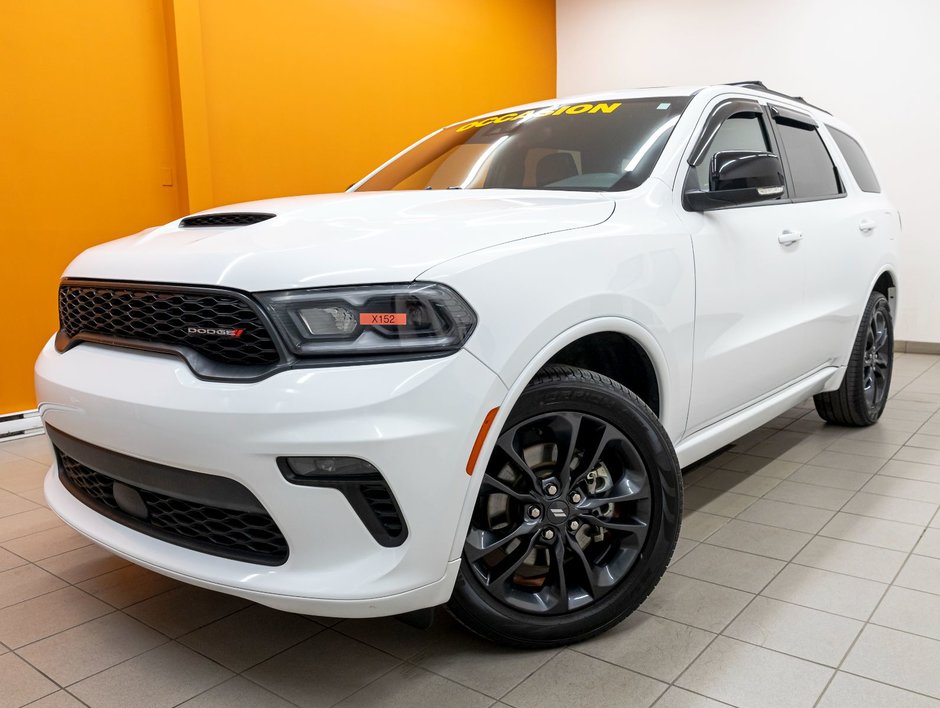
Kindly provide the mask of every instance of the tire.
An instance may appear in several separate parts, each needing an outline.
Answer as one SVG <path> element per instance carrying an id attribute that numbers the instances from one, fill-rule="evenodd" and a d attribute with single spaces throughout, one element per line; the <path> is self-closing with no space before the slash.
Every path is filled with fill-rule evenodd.
<path id="1" fill-rule="evenodd" d="M 882 293 L 875 291 L 869 297 L 853 347 L 843 380 L 838 390 L 814 395 L 815 406 L 819 416 L 830 423 L 859 427 L 873 425 L 880 417 L 888 400 L 893 366 L 893 324 L 887 299 Z"/>
<path id="2" fill-rule="evenodd" d="M 482 480 L 449 610 L 461 624 L 486 639 L 515 647 L 544 648 L 579 642 L 611 628 L 636 609 L 658 584 L 673 554 L 681 523 L 682 481 L 680 468 L 671 442 L 656 416 L 637 396 L 609 378 L 583 369 L 555 365 L 544 368 L 524 391 L 503 428 Z"/>

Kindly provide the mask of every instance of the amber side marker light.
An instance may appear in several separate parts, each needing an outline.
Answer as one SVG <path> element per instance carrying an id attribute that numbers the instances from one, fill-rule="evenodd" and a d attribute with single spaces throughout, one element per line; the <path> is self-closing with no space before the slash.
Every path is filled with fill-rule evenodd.
<path id="1" fill-rule="evenodd" d="M 475 466 L 483 444 L 486 437 L 500 408 L 496 407 L 489 411 L 486 415 L 476 438 L 467 464 L 466 471 L 468 475 L 472 475 Z"/>

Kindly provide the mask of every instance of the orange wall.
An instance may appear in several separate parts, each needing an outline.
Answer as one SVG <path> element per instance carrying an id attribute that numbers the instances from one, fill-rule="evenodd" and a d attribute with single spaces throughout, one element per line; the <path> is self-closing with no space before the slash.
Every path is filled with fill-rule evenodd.
<path id="1" fill-rule="evenodd" d="M 68 261 L 84 248 L 208 206 L 278 195 L 338 191 L 417 138 L 442 124 L 503 106 L 555 95 L 555 0 L 359 0 L 355 3 L 325 0 L 91 0 L 71 4 L 56 0 L 4 0 L 0 29 L 0 128 L 4 153 L 0 159 L 0 313 L 0 414 L 34 407 L 31 367 L 39 348 L 56 327 L 55 296 L 57 279 Z"/>

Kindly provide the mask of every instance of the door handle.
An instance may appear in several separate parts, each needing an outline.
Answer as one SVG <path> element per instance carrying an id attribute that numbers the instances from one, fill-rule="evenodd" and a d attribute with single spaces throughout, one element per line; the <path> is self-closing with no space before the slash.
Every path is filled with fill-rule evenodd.
<path id="1" fill-rule="evenodd" d="M 859 230 L 864 234 L 867 235 L 874 231 L 876 227 L 876 223 L 874 220 L 867 218 L 863 218 L 858 225 Z"/>
<path id="2" fill-rule="evenodd" d="M 792 231 L 788 230 L 784 230 L 778 237 L 778 242 L 782 245 L 789 246 L 803 239 L 803 236 L 801 232 Z"/>

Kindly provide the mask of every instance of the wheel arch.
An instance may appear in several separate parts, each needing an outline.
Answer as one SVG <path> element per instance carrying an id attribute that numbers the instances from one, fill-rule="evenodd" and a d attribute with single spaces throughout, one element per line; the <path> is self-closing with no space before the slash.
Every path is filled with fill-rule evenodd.
<path id="1" fill-rule="evenodd" d="M 892 267 L 884 267 L 878 274 L 874 280 L 869 292 L 881 292 L 887 299 L 891 313 L 892 319 L 897 320 L 897 314 L 898 279 L 896 273 Z"/>
<path id="2" fill-rule="evenodd" d="M 650 331 L 635 321 L 616 317 L 604 317 L 582 322 L 571 327 L 554 338 L 540 349 L 512 382 L 507 382 L 508 390 L 486 436 L 475 464 L 456 532 L 451 552 L 451 560 L 460 557 L 474 503 L 479 492 L 482 476 L 494 448 L 496 440 L 510 413 L 528 384 L 545 365 L 562 362 L 552 360 L 572 345 L 599 335 L 611 335 L 624 337 L 632 348 L 645 356 L 656 381 L 658 410 L 653 409 L 675 441 L 682 435 L 685 419 L 685 412 L 679 410 L 680 406 L 672 401 L 672 387 L 666 355 L 659 343 Z M 672 425 L 665 424 L 668 419 Z"/>

